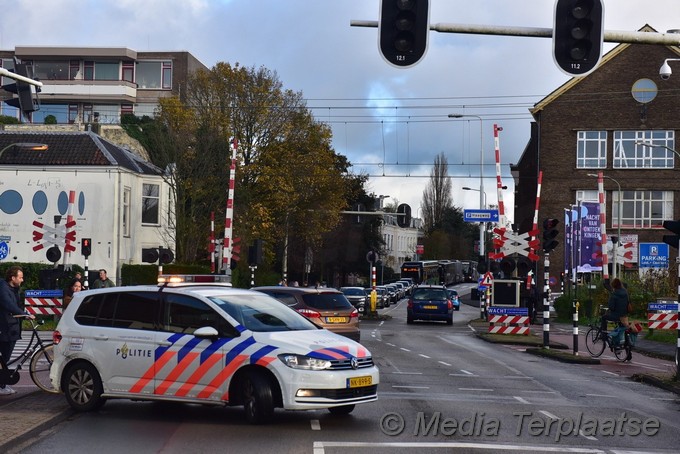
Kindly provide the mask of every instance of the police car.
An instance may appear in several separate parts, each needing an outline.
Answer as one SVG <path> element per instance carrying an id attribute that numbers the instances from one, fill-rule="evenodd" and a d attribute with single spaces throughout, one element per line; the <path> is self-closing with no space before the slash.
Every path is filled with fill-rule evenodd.
<path id="1" fill-rule="evenodd" d="M 50 375 L 53 385 L 64 394 L 71 407 L 79 412 L 98 409 L 108 399 L 160 400 L 217 405 L 243 406 L 247 420 L 252 424 L 270 421 L 276 407 L 291 410 L 327 409 L 334 414 L 349 414 L 356 405 L 377 400 L 379 373 L 368 350 L 357 342 L 318 327 L 304 317 L 273 298 L 258 292 L 232 288 L 228 285 L 195 283 L 188 285 L 167 283 L 157 286 L 131 286 L 77 292 L 54 330 L 54 361 Z"/>

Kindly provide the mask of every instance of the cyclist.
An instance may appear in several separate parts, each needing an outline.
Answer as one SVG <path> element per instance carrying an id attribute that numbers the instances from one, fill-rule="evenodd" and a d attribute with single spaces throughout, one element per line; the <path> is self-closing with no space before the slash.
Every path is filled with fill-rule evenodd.
<path id="1" fill-rule="evenodd" d="M 23 281 L 23 272 L 20 266 L 12 266 L 7 270 L 5 280 L 0 281 L 0 356 L 5 364 L 9 363 L 14 346 L 17 340 L 21 339 L 21 323 L 19 318 L 15 317 L 17 315 L 26 315 L 19 305 L 19 289 Z M 7 395 L 17 393 L 10 386 L 0 385 L 0 395 Z M 33 314 L 28 317 L 34 319 Z"/>

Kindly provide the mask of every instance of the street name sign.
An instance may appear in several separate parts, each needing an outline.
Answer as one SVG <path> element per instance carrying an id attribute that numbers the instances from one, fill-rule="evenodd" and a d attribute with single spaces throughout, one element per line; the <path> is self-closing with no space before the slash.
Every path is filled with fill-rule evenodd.
<path id="1" fill-rule="evenodd" d="M 472 209 L 468 210 L 464 210 L 464 222 L 499 222 L 499 214 L 498 210 L 494 209 L 484 209 L 486 210 L 478 209 Z"/>

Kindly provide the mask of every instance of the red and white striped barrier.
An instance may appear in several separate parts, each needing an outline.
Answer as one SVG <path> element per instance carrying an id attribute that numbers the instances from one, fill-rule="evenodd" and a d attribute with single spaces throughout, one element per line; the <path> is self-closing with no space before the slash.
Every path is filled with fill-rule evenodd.
<path id="1" fill-rule="evenodd" d="M 26 304 L 25 309 L 27 313 L 34 315 L 61 315 L 63 302 L 62 298 L 50 297 L 45 298 L 35 297 L 28 297 L 24 299 Z"/>
<path id="2" fill-rule="evenodd" d="M 530 335 L 530 319 L 526 308 L 506 309 L 490 307 L 488 316 L 489 326 L 488 332 L 491 334 L 513 334 Z M 513 312 L 522 312 L 520 313 L 511 313 Z"/>
<path id="3" fill-rule="evenodd" d="M 678 313 L 648 313 L 648 329 L 678 329 Z"/>

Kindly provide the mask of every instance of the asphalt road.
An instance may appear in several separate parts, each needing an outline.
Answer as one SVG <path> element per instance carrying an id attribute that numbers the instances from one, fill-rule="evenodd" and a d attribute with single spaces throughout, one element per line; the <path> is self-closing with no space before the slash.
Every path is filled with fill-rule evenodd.
<path id="1" fill-rule="evenodd" d="M 348 452 L 384 453 L 405 452 L 568 452 L 677 452 L 677 436 L 680 426 L 677 416 L 678 402 L 677 395 L 626 379 L 625 374 L 613 372 L 602 366 L 561 363 L 525 353 L 523 347 L 487 343 L 476 337 L 466 322 L 478 316 L 479 309 L 464 305 L 454 316 L 454 324 L 418 322 L 406 325 L 405 305 L 404 301 L 380 311 L 393 317 L 383 322 L 362 322 L 362 343 L 370 349 L 381 372 L 379 402 L 358 406 L 350 416 L 336 417 L 325 411 L 301 412 L 277 411 L 274 422 L 266 426 L 249 426 L 242 420 L 242 409 L 123 401 L 110 401 L 100 411 L 76 416 L 44 432 L 32 446 L 21 449 L 23 453 L 84 452 L 110 453 L 131 452 L 160 452 L 164 453 L 213 452 L 341 453 Z"/>

